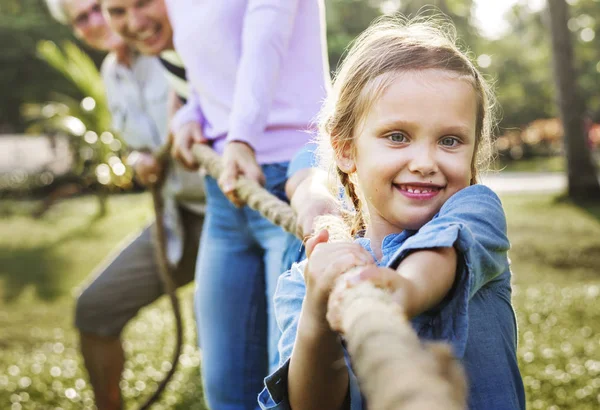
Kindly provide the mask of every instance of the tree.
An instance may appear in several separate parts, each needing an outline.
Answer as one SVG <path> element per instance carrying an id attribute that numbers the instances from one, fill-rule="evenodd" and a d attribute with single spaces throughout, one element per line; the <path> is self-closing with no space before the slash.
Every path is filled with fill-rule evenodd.
<path id="1" fill-rule="evenodd" d="M 378 1 L 355 0 L 326 0 L 326 7 L 327 31 L 329 64 L 332 71 L 335 71 L 341 61 L 345 51 L 350 42 L 360 34 L 376 18 L 382 14 L 381 10 L 378 7 Z"/>
<path id="2" fill-rule="evenodd" d="M 99 217 L 106 213 L 106 194 L 111 190 L 130 187 L 132 183 L 132 172 L 123 162 L 121 157 L 125 150 L 123 142 L 118 135 L 111 132 L 111 118 L 101 77 L 93 60 L 72 42 L 65 42 L 61 50 L 56 44 L 50 41 L 41 41 L 37 47 L 39 57 L 60 74 L 75 87 L 83 98 L 76 98 L 57 92 L 53 94 L 54 100 L 40 104 L 31 103 L 22 105 L 23 116 L 33 122 L 29 130 L 45 131 L 51 135 L 58 133 L 68 136 L 74 160 L 73 172 L 78 178 L 80 185 L 84 188 L 93 188 L 99 200 Z"/>
<path id="3" fill-rule="evenodd" d="M 404 0 L 399 2 L 399 11 L 406 15 L 428 15 L 441 12 L 448 17 L 456 28 L 457 33 L 462 43 L 472 46 L 479 40 L 477 31 L 472 23 L 472 13 L 474 5 L 474 0 Z"/>
<path id="4" fill-rule="evenodd" d="M 574 68 L 572 39 L 568 28 L 569 10 L 565 0 L 548 0 L 548 5 L 552 43 L 555 81 L 558 92 L 558 103 L 565 132 L 565 142 L 567 165 L 568 187 L 568 196 L 574 200 L 600 199 L 600 187 L 595 168 L 591 160 L 584 130 L 583 119 L 584 105 L 577 92 L 576 81 L 577 76 Z"/>
<path id="5" fill-rule="evenodd" d="M 2 93 L 0 100 L 0 134 L 4 132 L 22 132 L 26 126 L 19 112 L 20 106 L 27 102 L 41 102 L 48 99 L 53 91 L 59 90 L 73 96 L 78 94 L 77 89 L 54 70 L 36 56 L 36 44 L 41 40 L 49 40 L 59 43 L 65 40 L 75 40 L 69 28 L 53 20 L 46 7 L 44 0 L 0 0 L 0 63 L 0 89 Z M 97 64 L 102 60 L 103 54 L 84 47 L 85 51 L 92 56 L 93 60 Z"/>

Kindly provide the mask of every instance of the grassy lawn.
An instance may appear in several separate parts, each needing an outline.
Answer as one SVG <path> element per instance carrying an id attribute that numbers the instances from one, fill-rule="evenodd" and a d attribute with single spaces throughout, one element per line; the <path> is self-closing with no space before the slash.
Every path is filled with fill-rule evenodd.
<path id="1" fill-rule="evenodd" d="M 96 204 L 93 198 L 79 198 L 65 201 L 52 208 L 43 218 L 35 220 L 28 215 L 34 204 L 27 202 L 0 203 L 0 279 L 0 409 L 76 409 L 92 407 L 92 393 L 77 350 L 77 339 L 72 327 L 73 297 L 95 266 L 109 254 L 114 245 L 141 228 L 151 217 L 149 196 L 136 194 L 111 197 L 108 216 L 95 220 Z M 519 356 L 527 392 L 529 409 L 597 409 L 600 400 L 600 205 L 581 208 L 565 202 L 559 203 L 549 196 L 520 196 L 503 196 L 509 222 L 509 235 L 513 244 L 511 253 L 514 275 L 514 300 L 520 327 Z M 128 360 L 122 386 L 128 408 L 134 408 L 155 386 L 167 369 L 173 346 L 171 313 L 165 299 L 146 308 L 126 329 L 124 337 Z M 195 347 L 195 335 L 191 313 L 191 286 L 180 290 L 186 322 L 186 342 L 179 372 L 156 408 L 203 409 L 199 375 L 200 356 Z"/>
<path id="2" fill-rule="evenodd" d="M 492 166 L 492 169 L 500 171 L 513 172 L 564 172 L 566 167 L 566 160 L 564 156 L 555 156 L 545 157 L 539 156 L 526 159 L 511 161 L 507 161 L 500 158 L 497 159 Z M 594 154 L 596 169 L 600 171 L 600 153 Z"/>
<path id="3" fill-rule="evenodd" d="M 493 169 L 509 172 L 564 172 L 566 159 L 562 156 L 555 156 L 553 157 L 535 157 L 527 160 L 507 161 L 497 160 L 493 165 Z"/>
<path id="4" fill-rule="evenodd" d="M 97 208 L 95 199 L 90 197 L 67 200 L 52 208 L 42 219 L 34 220 L 28 214 L 37 204 L 26 202 L 3 203 L 0 208 L 0 267 L 0 409 L 70 409 L 93 408 L 92 394 L 77 348 L 77 338 L 72 326 L 74 298 L 96 265 L 109 255 L 115 244 L 125 240 L 149 222 L 152 214 L 149 196 L 137 194 L 113 197 L 110 201 L 108 215 L 102 219 L 95 219 Z M 174 343 L 173 339 L 174 323 L 168 303 L 163 299 L 143 310 L 139 318 L 126 328 L 124 338 L 128 359 L 122 387 L 129 408 L 140 402 L 154 389 L 168 367 Z M 191 287 L 180 290 L 186 328 L 186 343 L 181 358 L 180 367 L 162 400 L 155 408 L 204 409 L 198 375 L 200 358 L 196 348 L 191 301 Z"/>

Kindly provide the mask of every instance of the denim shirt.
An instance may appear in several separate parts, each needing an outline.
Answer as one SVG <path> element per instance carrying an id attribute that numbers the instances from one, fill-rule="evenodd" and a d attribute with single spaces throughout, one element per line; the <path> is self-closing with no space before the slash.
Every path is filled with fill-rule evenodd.
<path id="1" fill-rule="evenodd" d="M 405 231 L 385 237 L 382 244 L 382 259 L 377 262 L 379 266 L 397 267 L 410 252 L 439 247 L 455 247 L 459 257 L 455 282 L 450 292 L 438 306 L 412 319 L 413 328 L 422 340 L 441 340 L 450 343 L 456 356 L 464 364 L 469 384 L 468 406 L 473 410 L 502 410 L 525 409 L 525 394 L 516 356 L 517 340 L 516 319 L 511 305 L 510 264 L 507 253 L 510 246 L 506 233 L 506 220 L 500 200 L 494 192 L 482 185 L 473 185 L 458 192 L 446 202 L 432 220 L 416 231 Z M 306 290 L 302 273 L 306 261 L 294 265 L 280 277 L 275 297 L 276 318 L 283 333 L 279 342 L 280 368 L 265 379 L 265 388 L 258 396 L 261 409 L 290 409 L 287 393 L 287 379 L 289 363 L 296 336 L 299 317 Z M 347 364 L 350 376 L 349 399 L 351 410 L 368 409 L 366 402 L 360 391 L 347 356 Z M 356 241 L 367 250 L 373 253 L 368 239 L 360 238 Z"/>

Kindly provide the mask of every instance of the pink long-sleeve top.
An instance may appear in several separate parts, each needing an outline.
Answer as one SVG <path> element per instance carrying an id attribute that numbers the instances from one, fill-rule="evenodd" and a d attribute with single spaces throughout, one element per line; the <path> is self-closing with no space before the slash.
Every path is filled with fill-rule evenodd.
<path id="1" fill-rule="evenodd" d="M 192 93 L 186 105 L 179 110 L 172 122 L 174 132 L 192 120 L 201 124 L 205 137 L 212 140 L 215 151 L 222 152 L 227 141 L 244 141 L 254 148 L 258 162 L 262 164 L 287 161 L 310 139 L 310 131 L 314 129 L 316 117 L 329 87 L 329 73 L 326 55 L 323 0 L 167 0 L 168 13 L 174 30 L 174 45 L 186 68 Z"/>

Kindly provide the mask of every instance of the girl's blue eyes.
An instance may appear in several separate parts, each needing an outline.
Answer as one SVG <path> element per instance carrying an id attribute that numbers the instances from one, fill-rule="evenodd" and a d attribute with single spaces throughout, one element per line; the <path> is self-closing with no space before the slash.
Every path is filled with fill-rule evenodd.
<path id="1" fill-rule="evenodd" d="M 447 147 L 453 147 L 459 144 L 460 142 L 458 138 L 454 137 L 445 137 L 440 140 L 440 144 Z"/>
<path id="2" fill-rule="evenodd" d="M 405 134 L 398 132 L 394 132 L 396 133 L 389 134 L 387 138 L 391 141 L 394 142 L 406 142 L 407 138 L 406 138 Z"/>
<path id="3" fill-rule="evenodd" d="M 454 147 L 460 144 L 461 141 L 456 137 L 449 136 L 447 137 L 443 137 L 439 142 L 441 146 L 448 147 Z M 408 142 L 408 139 L 404 133 L 400 132 L 394 132 L 387 136 L 388 140 L 395 143 L 403 143 Z"/>

